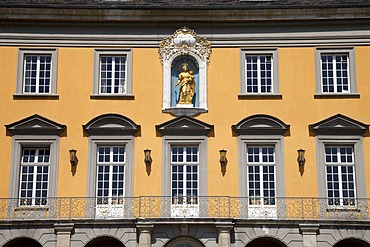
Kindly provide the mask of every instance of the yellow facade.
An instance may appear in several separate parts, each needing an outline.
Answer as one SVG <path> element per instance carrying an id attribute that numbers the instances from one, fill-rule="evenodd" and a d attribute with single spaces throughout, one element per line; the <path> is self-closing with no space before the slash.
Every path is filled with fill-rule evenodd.
<path id="1" fill-rule="evenodd" d="M 333 98 L 325 99 L 315 98 L 315 81 L 314 46 L 300 48 L 278 48 L 279 75 L 281 99 L 239 99 L 240 89 L 240 48 L 213 48 L 208 71 L 208 113 L 200 115 L 197 119 L 215 126 L 214 133 L 208 140 L 208 192 L 210 196 L 238 196 L 238 145 L 237 136 L 233 135 L 231 126 L 248 116 L 261 113 L 275 116 L 290 125 L 290 130 L 284 138 L 284 160 L 286 180 L 286 196 L 291 197 L 317 197 L 315 137 L 309 134 L 308 125 L 338 113 L 348 116 L 365 123 L 370 123 L 370 115 L 366 114 L 370 99 L 370 84 L 366 82 L 370 76 L 370 72 L 367 67 L 367 62 L 370 58 L 370 47 L 356 47 L 356 70 L 358 98 Z M 58 197 L 72 196 L 81 197 L 86 196 L 88 144 L 88 139 L 81 126 L 97 116 L 107 113 L 115 113 L 123 115 L 141 125 L 141 132 L 135 139 L 134 196 L 161 195 L 162 166 L 162 138 L 157 135 L 155 126 L 173 118 L 168 114 L 162 113 L 161 105 L 162 101 L 163 80 L 162 69 L 156 48 L 133 48 L 133 91 L 134 99 L 91 99 L 94 63 L 94 48 L 58 47 L 57 98 L 14 98 L 17 77 L 18 47 L 0 47 L 0 67 L 2 67 L 0 101 L 1 108 L 0 118 L 3 125 L 14 122 L 36 113 L 67 126 L 66 135 L 60 138 L 60 153 L 58 179 Z M 12 138 L 3 127 L 3 133 L 0 137 L 0 155 L 3 161 L 0 170 L 1 174 L 10 174 Z M 305 148 L 307 161 L 303 175 L 300 175 L 296 160 L 298 148 Z M 79 160 L 76 174 L 71 173 L 68 150 L 72 148 L 78 150 L 77 155 Z M 153 165 L 149 175 L 143 161 L 143 151 L 146 147 L 152 149 Z M 220 169 L 218 152 L 221 148 L 227 150 L 228 164 L 224 175 Z M 0 197 L 6 198 L 8 194 L 9 177 L 5 176 L 0 181 Z M 365 151 L 366 177 L 370 181 L 370 170 L 367 165 L 370 160 L 369 153 Z M 363 138 L 364 150 L 368 150 L 370 140 Z M 367 184 L 368 196 L 370 191 L 370 184 Z"/>

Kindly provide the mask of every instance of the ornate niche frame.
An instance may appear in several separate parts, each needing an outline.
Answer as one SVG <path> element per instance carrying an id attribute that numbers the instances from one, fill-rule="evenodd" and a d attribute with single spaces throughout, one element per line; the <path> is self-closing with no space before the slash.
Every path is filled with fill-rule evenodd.
<path id="1" fill-rule="evenodd" d="M 183 27 L 175 31 L 173 35 L 169 36 L 160 42 L 159 46 L 159 54 L 163 69 L 163 101 L 162 108 L 163 112 L 167 112 L 179 117 L 183 115 L 190 116 L 194 116 L 208 111 L 207 102 L 207 66 L 208 66 L 211 53 L 211 44 L 207 39 L 198 36 L 195 31 L 185 27 Z M 176 104 L 177 96 L 174 88 L 178 78 L 176 76 L 174 71 L 178 71 L 179 66 L 184 60 L 188 65 L 189 63 L 194 67 L 189 69 L 196 71 L 195 78 L 196 92 L 194 96 L 193 103 L 188 105 Z"/>

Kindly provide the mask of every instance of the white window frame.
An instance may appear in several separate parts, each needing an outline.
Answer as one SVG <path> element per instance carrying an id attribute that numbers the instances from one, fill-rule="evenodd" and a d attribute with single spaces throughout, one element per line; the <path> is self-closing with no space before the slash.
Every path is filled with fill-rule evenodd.
<path id="1" fill-rule="evenodd" d="M 87 197 L 92 199 L 86 203 L 96 205 L 96 209 L 95 212 L 90 212 L 98 218 L 121 218 L 131 213 L 129 207 L 125 207 L 125 204 L 133 203 L 128 198 L 133 197 L 133 186 L 134 142 L 134 136 L 89 136 L 89 149 L 88 168 L 87 175 L 88 173 L 87 186 Z M 118 203 L 111 201 L 107 204 L 102 204 L 100 207 L 97 203 L 97 180 L 98 168 L 97 161 L 98 147 L 102 146 L 125 146 L 124 178 L 124 194 L 122 202 Z"/>
<path id="2" fill-rule="evenodd" d="M 325 145 L 325 168 L 326 175 L 327 181 L 326 179 L 327 189 L 328 205 L 343 206 L 355 206 L 356 202 L 355 203 L 356 193 L 356 184 L 355 167 L 354 150 L 353 146 L 349 145 Z M 344 197 L 343 192 L 344 194 L 343 181 L 342 179 L 343 175 L 343 168 L 345 167 L 354 169 L 352 173 L 353 179 L 353 189 L 352 187 L 353 192 L 353 196 Z M 334 188 L 329 189 L 328 187 L 329 183 L 328 178 L 328 173 L 327 168 L 330 167 L 332 168 L 337 167 L 338 169 L 338 173 L 336 173 L 337 179 L 336 181 L 332 181 L 333 183 L 338 182 L 338 187 L 337 189 L 339 193 L 338 197 L 334 195 L 329 196 L 329 190 L 334 190 Z M 337 150 L 335 157 L 337 158 L 337 162 L 327 162 L 326 158 L 329 154 L 326 152 L 327 148 L 336 148 Z M 342 147 L 346 149 L 351 148 L 351 158 L 352 162 L 347 162 L 344 160 L 342 160 L 342 155 L 341 151 Z M 347 181 L 347 186 L 350 183 Z"/>
<path id="3" fill-rule="evenodd" d="M 126 96 L 132 97 L 132 50 L 106 50 L 96 49 L 94 56 L 94 68 L 93 91 L 92 96 L 99 97 L 128 97 Z M 114 93 L 114 90 L 110 93 L 101 92 L 101 58 L 104 57 L 121 57 L 121 56 L 126 58 L 125 67 L 125 79 L 124 92 Z M 114 76 L 112 72 L 112 81 L 114 80 Z M 113 90 L 114 84 L 113 82 L 112 88 Z"/>
<path id="4" fill-rule="evenodd" d="M 49 136 L 13 136 L 13 144 L 12 161 L 10 177 L 9 198 L 19 198 L 20 186 L 21 163 L 23 148 L 28 148 L 49 147 L 50 149 L 49 181 L 48 184 L 48 197 L 56 197 L 58 174 L 58 163 L 59 137 Z M 34 207 L 44 207 L 50 205 L 31 205 Z M 26 206 L 24 205 L 18 205 L 21 206 Z"/>
<path id="5" fill-rule="evenodd" d="M 247 145 L 247 169 L 248 183 L 247 188 L 248 186 L 248 191 L 249 205 L 261 206 L 268 205 L 276 205 L 276 170 L 275 145 Z M 270 182 L 269 180 L 265 181 L 263 178 L 264 173 L 263 168 L 265 167 L 269 167 L 272 166 L 274 174 L 273 180 L 274 186 L 273 192 L 274 190 L 274 196 L 267 199 L 265 198 L 264 193 L 265 188 L 264 187 L 264 182 Z M 251 189 L 249 186 L 250 182 L 249 178 L 251 174 L 249 172 L 249 167 L 259 167 L 259 179 L 258 181 L 260 185 L 258 189 L 261 195 L 257 196 L 256 195 L 252 196 L 249 194 Z M 259 162 L 249 162 L 248 158 L 249 154 L 248 148 L 258 148 L 258 156 Z M 272 156 L 273 158 L 273 162 L 268 162 L 270 161 L 264 162 L 262 157 L 264 156 L 263 151 L 264 148 L 273 148 L 273 152 Z M 259 202 L 257 203 L 250 203 L 252 202 Z M 256 182 L 258 180 L 253 180 Z"/>
<path id="6" fill-rule="evenodd" d="M 248 205 L 247 212 L 242 211 L 241 214 L 250 218 L 273 218 L 282 217 L 284 212 L 279 212 L 278 208 L 279 206 L 279 200 L 285 197 L 285 177 L 283 151 L 283 136 L 279 135 L 241 135 L 238 137 L 239 143 L 239 170 L 243 172 L 239 172 L 239 185 L 240 197 L 247 199 L 243 204 Z M 262 202 L 257 205 L 249 205 L 249 189 L 248 185 L 249 181 L 248 176 L 248 166 L 253 164 L 248 163 L 248 147 L 274 147 L 274 156 L 275 160 L 274 164 L 275 168 L 275 205 L 265 205 Z M 259 198 L 263 198 L 262 194 Z"/>
<path id="7" fill-rule="evenodd" d="M 39 96 L 49 96 L 56 95 L 57 65 L 57 56 L 58 54 L 57 49 L 19 49 L 18 56 L 17 84 L 16 95 Z M 48 55 L 52 56 L 51 57 L 50 78 L 49 92 L 40 93 L 39 90 L 39 59 L 37 63 L 36 88 L 36 92 L 25 92 L 24 90 L 25 86 L 24 81 L 25 83 L 25 73 L 26 61 L 25 63 L 26 56 L 36 56 L 38 57 Z"/>
<path id="8" fill-rule="evenodd" d="M 319 135 L 316 137 L 317 153 L 317 158 L 318 186 L 318 194 L 320 198 L 328 198 L 327 189 L 326 166 L 325 153 L 325 147 L 330 146 L 349 146 L 353 147 L 353 158 L 355 162 L 354 166 L 355 188 L 355 198 L 367 198 L 366 189 L 364 160 L 363 156 L 364 152 L 363 149 L 362 136 L 339 136 Z M 353 205 L 345 206 L 341 205 L 337 206 L 344 208 L 349 208 L 355 206 Z M 327 208 L 334 207 L 329 205 L 328 206 L 328 201 L 326 201 Z"/>
<path id="9" fill-rule="evenodd" d="M 243 96 L 248 96 L 248 95 L 252 96 L 258 95 L 262 96 L 275 95 L 279 95 L 279 79 L 278 56 L 278 49 L 260 50 L 253 50 L 241 49 L 241 62 L 240 60 L 241 67 L 241 73 L 240 77 L 241 77 L 240 95 Z M 247 56 L 256 56 L 258 59 L 257 73 L 258 83 L 258 92 L 247 92 Z M 260 57 L 263 56 L 271 56 L 271 92 L 261 92 L 261 76 Z"/>
<path id="10" fill-rule="evenodd" d="M 47 205 L 48 194 L 48 190 L 50 181 L 49 179 L 50 167 L 50 147 L 23 147 L 22 150 L 20 169 L 20 179 L 19 184 L 20 182 L 19 191 L 19 206 L 43 206 Z M 26 182 L 26 187 L 28 186 L 27 180 L 31 176 L 32 180 L 31 182 L 32 186 L 31 197 L 26 196 L 22 196 L 22 192 L 28 192 L 29 188 L 22 188 L 22 184 Z M 26 156 L 25 153 L 26 150 L 35 150 L 34 162 L 25 162 L 24 160 Z M 40 150 L 49 150 L 49 157 L 47 162 L 43 162 L 39 160 L 40 154 Z M 47 181 L 43 181 L 45 173 L 41 172 L 40 174 L 38 171 L 39 166 L 43 168 L 47 167 L 46 180 Z M 37 196 L 37 191 L 41 191 L 46 190 L 46 196 Z M 33 172 L 29 172 L 23 173 L 23 168 L 27 168 L 33 168 Z M 39 190 L 37 187 L 38 182 L 42 184 L 46 182 L 47 186 L 45 190 L 41 184 Z M 37 181 L 38 175 L 42 175 L 41 181 Z M 23 180 L 24 176 L 26 179 Z"/>
<path id="11" fill-rule="evenodd" d="M 177 146 L 182 146 L 191 147 L 198 146 L 198 203 L 193 205 L 190 203 L 189 205 L 185 203 L 182 205 L 178 204 L 174 204 L 171 208 L 170 217 L 198 217 L 201 213 L 199 210 L 202 198 L 202 197 L 207 196 L 208 177 L 207 176 L 207 159 L 206 155 L 207 137 L 201 136 L 164 136 L 163 139 L 163 154 L 162 185 L 162 195 L 170 200 L 172 206 L 173 201 L 172 194 L 172 186 L 171 181 L 172 169 L 172 147 Z"/>
<path id="12" fill-rule="evenodd" d="M 355 48 L 342 48 L 338 49 L 324 48 L 316 48 L 315 51 L 316 76 L 316 96 L 335 95 L 352 95 L 350 94 L 356 95 L 357 91 L 356 72 L 356 65 Z M 344 91 L 340 92 L 337 91 L 337 85 L 336 64 L 333 60 L 333 68 L 334 92 L 324 92 L 323 88 L 322 63 L 322 56 L 326 56 L 324 55 L 328 56 L 347 55 L 347 67 L 348 71 L 347 72 L 348 76 L 347 81 L 348 79 L 348 91 Z"/>

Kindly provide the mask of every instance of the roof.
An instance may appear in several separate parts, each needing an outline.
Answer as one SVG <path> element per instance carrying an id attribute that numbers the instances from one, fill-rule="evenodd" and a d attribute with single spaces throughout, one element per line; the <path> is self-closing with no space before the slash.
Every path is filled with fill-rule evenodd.
<path id="1" fill-rule="evenodd" d="M 203 9 L 211 10 L 222 9 L 230 9 L 239 10 L 245 9 L 282 8 L 286 9 L 305 8 L 341 8 L 370 7 L 370 1 L 366 0 L 2 0 L 0 3 L 0 7 L 16 7 L 51 8 L 79 8 L 120 9 Z"/>

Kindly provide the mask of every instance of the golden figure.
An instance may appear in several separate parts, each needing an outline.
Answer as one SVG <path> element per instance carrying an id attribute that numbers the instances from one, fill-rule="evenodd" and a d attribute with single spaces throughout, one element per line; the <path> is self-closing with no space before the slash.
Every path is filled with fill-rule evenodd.
<path id="1" fill-rule="evenodd" d="M 177 83 L 174 85 L 176 86 L 180 85 L 180 95 L 179 100 L 177 104 L 192 104 L 193 97 L 195 92 L 195 82 L 193 72 L 192 70 L 188 70 L 188 64 L 184 63 L 182 67 L 182 72 L 179 73 Z"/>

